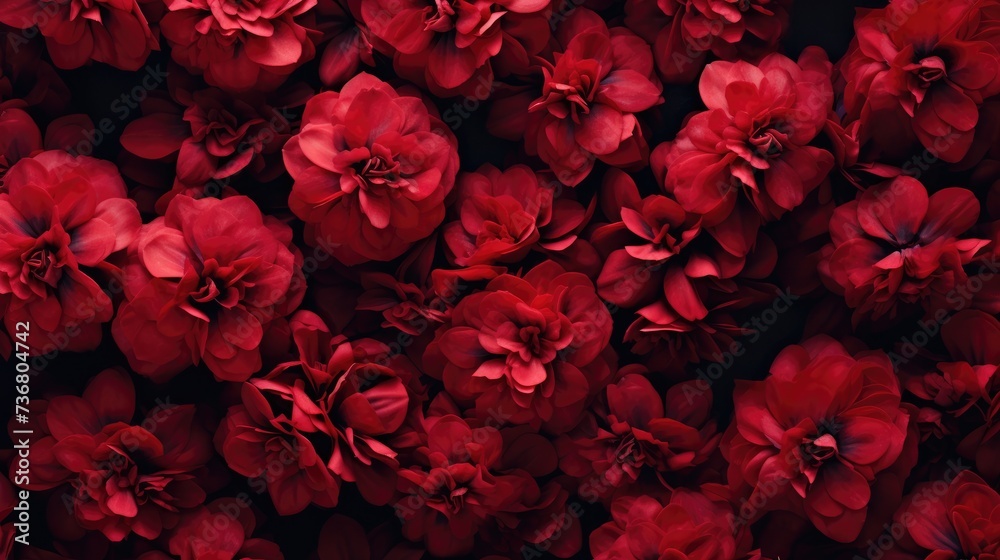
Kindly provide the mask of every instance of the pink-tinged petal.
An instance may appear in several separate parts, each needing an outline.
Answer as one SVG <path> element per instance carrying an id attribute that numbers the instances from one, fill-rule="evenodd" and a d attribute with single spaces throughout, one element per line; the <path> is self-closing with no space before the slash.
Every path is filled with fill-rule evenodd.
<path id="1" fill-rule="evenodd" d="M 980 204 L 973 192 L 963 188 L 954 187 L 942 189 L 930 196 L 928 203 L 928 210 L 919 234 L 922 241 L 929 242 L 944 237 L 955 237 L 972 227 L 977 221 L 980 211 Z"/>
<path id="2" fill-rule="evenodd" d="M 189 258 L 189 250 L 184 235 L 180 231 L 165 227 L 159 227 L 143 237 L 139 245 L 139 255 L 150 274 L 158 278 L 178 278 L 183 276 L 186 264 Z"/>

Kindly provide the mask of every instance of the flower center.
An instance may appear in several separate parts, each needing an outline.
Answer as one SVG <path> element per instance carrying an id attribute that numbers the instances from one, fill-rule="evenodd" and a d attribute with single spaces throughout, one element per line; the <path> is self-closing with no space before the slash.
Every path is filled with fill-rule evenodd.
<path id="1" fill-rule="evenodd" d="M 24 265 L 28 272 L 36 279 L 54 288 L 56 287 L 61 275 L 60 266 L 57 262 L 55 253 L 45 246 L 36 250 L 23 258 Z"/>
<path id="2" fill-rule="evenodd" d="M 454 19 L 456 12 L 455 8 L 449 0 L 435 0 L 434 10 L 425 22 L 425 31 L 430 31 L 442 33 L 452 30 L 454 27 Z"/>
<path id="3" fill-rule="evenodd" d="M 935 82 L 942 79 L 947 75 L 945 62 L 939 56 L 930 56 L 920 60 L 913 72 L 916 76 L 919 84 L 922 88 L 926 88 Z"/>
<path id="4" fill-rule="evenodd" d="M 399 163 L 391 159 L 380 156 L 373 156 L 366 161 L 357 169 L 358 175 L 363 179 L 361 187 L 367 190 L 372 190 L 381 187 L 397 188 L 400 182 L 401 167 Z"/>
<path id="5" fill-rule="evenodd" d="M 759 155 L 768 159 L 775 159 L 781 156 L 783 149 L 781 139 L 784 135 L 778 129 L 771 127 L 759 129 L 750 139 L 750 143 L 754 151 Z"/>
<path id="6" fill-rule="evenodd" d="M 838 446 L 836 440 L 832 434 L 824 434 L 816 437 L 805 437 L 799 447 L 800 455 L 803 462 L 810 467 L 817 468 L 826 462 L 834 458 L 838 455 Z"/>
<path id="7" fill-rule="evenodd" d="M 569 117 L 578 125 L 581 121 L 581 115 L 589 114 L 591 102 L 598 84 L 596 77 L 587 72 L 581 72 L 577 67 L 561 73 L 558 67 L 554 76 L 545 82 L 542 96 L 529 106 L 529 111 L 536 111 L 544 107 L 552 114 L 561 119 Z"/>

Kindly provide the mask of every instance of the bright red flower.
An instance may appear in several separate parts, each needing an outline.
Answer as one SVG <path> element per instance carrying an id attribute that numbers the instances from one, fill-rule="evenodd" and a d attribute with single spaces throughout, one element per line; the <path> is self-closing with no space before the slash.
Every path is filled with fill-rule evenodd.
<path id="1" fill-rule="evenodd" d="M 943 189 L 929 196 L 925 187 L 913 177 L 902 176 L 867 189 L 857 200 L 838 207 L 830 220 L 831 252 L 821 264 L 821 271 L 833 289 L 842 292 L 848 305 L 855 309 L 855 322 L 863 317 L 879 318 L 887 315 L 890 319 L 920 305 L 929 310 L 937 306 L 953 307 L 953 301 L 945 302 L 949 292 L 968 278 L 963 268 L 989 241 L 964 236 L 979 217 L 979 202 L 971 191 L 957 187 Z"/>
<path id="2" fill-rule="evenodd" d="M 563 471 L 585 482 L 596 474 L 615 487 L 634 483 L 644 472 L 662 477 L 664 473 L 689 469 L 706 461 L 722 439 L 711 416 L 712 392 L 698 389 L 694 381 L 672 386 L 662 398 L 647 378 L 636 373 L 626 375 L 607 388 L 606 405 L 597 409 L 594 418 L 587 417 L 575 430 L 557 440 Z"/>
<path id="3" fill-rule="evenodd" d="M 51 435 L 35 443 L 51 450 L 51 454 L 33 455 L 36 460 L 45 457 L 53 459 L 54 465 L 44 465 L 46 470 L 61 469 L 66 478 L 46 483 L 50 487 L 59 482 L 70 482 L 73 487 L 70 504 L 77 522 L 86 529 L 99 530 L 111 541 L 120 541 L 133 532 L 147 539 L 154 539 L 177 522 L 179 512 L 199 505 L 205 500 L 205 493 L 198 481 L 198 472 L 212 456 L 210 435 L 195 421 L 195 406 L 162 404 L 155 408 L 138 424 L 131 423 L 135 412 L 135 391 L 129 376 L 120 370 L 105 370 L 91 381 L 81 397 L 61 396 L 49 401 L 44 420 Z M 68 505 L 58 501 L 54 506 L 61 508 Z"/>
<path id="4" fill-rule="evenodd" d="M 342 335 L 334 337 L 315 313 L 302 311 L 293 316 L 291 323 L 294 339 L 300 355 L 298 360 L 281 364 L 263 378 L 255 378 L 243 386 L 243 406 L 233 407 L 216 437 L 216 444 L 232 469 L 248 477 L 266 476 L 270 494 L 278 511 L 284 515 L 300 512 L 311 502 L 326 507 L 336 506 L 341 481 L 355 482 L 363 497 L 371 503 L 385 504 L 391 499 L 396 482 L 397 454 L 392 448 L 393 440 L 408 412 L 411 400 L 407 386 L 416 373 L 405 357 L 392 356 L 387 346 L 369 339 L 348 342 Z M 269 461 L 281 460 L 290 467 L 276 476 L 267 472 Z"/>
<path id="5" fill-rule="evenodd" d="M 611 507 L 612 520 L 595 530 L 590 536 L 590 549 L 595 560 L 642 560 L 650 558 L 677 560 L 738 560 L 748 553 L 751 545 L 750 531 L 735 530 L 729 521 L 734 518 L 732 508 L 723 489 L 710 485 L 697 492 L 682 488 L 675 490 L 666 506 L 647 496 L 619 498 Z"/>
<path id="6" fill-rule="evenodd" d="M 532 249 L 557 253 L 576 241 L 578 232 L 585 226 L 589 213 L 561 184 L 543 174 L 537 174 L 526 166 L 516 165 L 503 172 L 487 163 L 476 172 L 460 174 L 457 185 L 455 205 L 458 209 L 458 220 L 443 225 L 442 235 L 454 263 L 459 266 L 498 263 L 517 263 Z"/>
<path id="7" fill-rule="evenodd" d="M 746 62 L 715 62 L 707 66 L 699 82 L 699 92 L 708 110 L 691 116 L 674 141 L 658 145 L 650 160 L 664 187 L 687 211 L 704 215 L 705 225 L 717 225 L 734 212 L 742 191 L 755 211 L 765 220 L 773 220 L 802 203 L 806 196 L 822 182 L 834 164 L 830 152 L 810 145 L 825 125 L 834 98 L 830 81 L 831 65 L 821 48 L 809 47 L 803 51 L 797 63 L 780 54 L 768 55 L 757 66 Z"/>
<path id="8" fill-rule="evenodd" d="M 491 280 L 484 290 L 470 295 L 461 300 L 452 312 L 448 323 L 439 328 L 425 355 L 425 364 L 433 375 L 442 378 L 447 391 L 460 403 L 473 405 L 478 415 L 486 418 L 492 411 L 503 413 L 511 423 L 546 425 L 550 431 L 559 432 L 575 424 L 587 401 L 601 390 L 612 374 L 616 359 L 608 346 L 612 327 L 610 314 L 595 292 L 592 282 L 580 273 L 566 272 L 554 262 L 547 261 L 535 267 L 522 278 L 506 274 Z"/>
<path id="9" fill-rule="evenodd" d="M 735 420 L 723 438 L 722 451 L 730 462 L 729 479 L 732 486 L 748 485 L 751 490 L 750 503 L 766 502 L 762 511 L 787 510 L 804 514 L 822 533 L 839 542 L 851 542 L 858 536 L 865 522 L 877 475 L 893 466 L 903 453 L 910 416 L 900 405 L 900 387 L 889 359 L 883 352 L 867 352 L 853 356 L 839 343 L 823 335 L 784 349 L 772 364 L 769 377 L 762 381 L 735 381 Z"/>
<path id="10" fill-rule="evenodd" d="M 545 12 L 549 8 L 550 0 L 461 0 L 453 1 L 403 0 L 361 0 L 361 12 L 368 30 L 389 47 L 381 49 L 393 57 L 394 67 L 399 74 L 418 83 L 424 83 L 436 96 L 447 97 L 459 94 L 485 99 L 492 91 L 495 74 L 527 73 L 533 57 L 545 47 L 549 39 L 550 29 Z"/>
<path id="11" fill-rule="evenodd" d="M 17 322 L 30 321 L 32 337 L 45 337 L 37 348 L 77 351 L 96 348 L 101 338 L 101 323 L 111 320 L 113 311 L 111 299 L 97 280 L 118 270 L 108 263 L 109 256 L 125 248 L 135 238 L 141 223 L 135 204 L 126 198 L 125 185 L 113 164 L 87 157 L 74 157 L 61 151 L 46 151 L 21 160 L 3 176 L 3 189 L 0 193 L 0 294 L 11 294 L 11 300 L 4 318 L 10 333 Z"/>
<path id="12" fill-rule="evenodd" d="M 945 480 L 950 483 L 944 496 L 938 488 L 939 482 L 927 482 L 916 485 L 896 514 L 894 525 L 905 529 L 906 533 L 886 558 L 893 560 L 909 560 L 966 558 L 989 559 L 1000 556 L 1000 533 L 997 529 L 1000 517 L 1000 495 L 973 472 L 965 470 Z"/>
<path id="13" fill-rule="evenodd" d="M 752 61 L 777 49 L 778 43 L 788 25 L 790 0 L 628 0 L 625 4 L 625 25 L 652 45 L 658 71 L 665 82 L 684 83 L 693 81 L 702 69 L 709 54 L 724 60 L 744 59 Z"/>
<path id="14" fill-rule="evenodd" d="M 158 43 L 136 0 L 11 0 L 0 7 L 0 22 L 19 29 L 29 29 L 37 25 L 41 35 L 45 37 L 46 45 L 53 62 L 58 68 L 71 69 L 80 67 L 92 60 L 109 64 L 119 69 L 135 71 L 141 68 L 152 50 L 158 50 Z"/>
<path id="15" fill-rule="evenodd" d="M 445 212 L 444 199 L 452 189 L 458 169 L 457 140 L 420 98 L 402 95 L 387 84 L 368 74 L 362 73 L 352 79 L 338 92 L 324 92 L 314 97 L 307 103 L 300 133 L 289 140 L 284 149 L 285 164 L 295 181 L 288 205 L 307 225 L 307 240 L 312 244 L 327 248 L 342 262 L 351 265 L 371 260 L 387 261 L 399 256 L 414 243 L 430 235 L 443 220 Z"/>
<path id="16" fill-rule="evenodd" d="M 882 9 L 860 10 L 855 22 L 856 38 L 840 66 L 844 81 L 844 104 L 849 120 L 861 119 L 867 126 L 867 137 L 884 149 L 897 153 L 896 146 L 907 146 L 913 136 L 938 158 L 951 163 L 962 160 L 973 146 L 983 100 L 1000 92 L 1000 30 L 996 24 L 999 14 L 992 0 L 928 0 L 920 2 L 897 1 Z"/>
<path id="17" fill-rule="evenodd" d="M 144 226 L 137 240 L 130 246 L 125 271 L 125 301 L 121 306 L 112 327 L 113 336 L 135 371 L 159 381 L 167 380 L 188 366 L 204 362 L 219 380 L 243 381 L 262 367 L 259 347 L 265 331 L 274 319 L 286 316 L 299 305 L 305 289 L 301 270 L 302 256 L 292 245 L 290 227 L 269 216 L 265 219 L 250 198 L 238 196 L 222 200 L 210 198 L 196 199 L 179 195 L 170 202 L 165 215 Z"/>
<path id="18" fill-rule="evenodd" d="M 273 90 L 283 82 L 291 72 L 314 57 L 315 49 L 310 12 L 316 5 L 316 0 L 256 0 L 244 2 L 240 0 L 165 0 L 168 12 L 160 22 L 162 33 L 170 45 L 173 59 L 192 73 L 203 74 L 209 85 L 236 92 Z"/>
<path id="19" fill-rule="evenodd" d="M 578 185 L 590 172 L 597 159 L 618 167 L 642 167 L 648 158 L 648 147 L 635 114 L 661 103 L 661 86 L 655 75 L 650 49 L 642 40 L 623 28 L 610 29 L 596 13 L 584 8 L 577 8 L 558 27 L 556 35 L 560 50 L 542 61 L 543 81 L 538 97 L 528 105 L 529 116 L 523 132 L 526 152 L 541 158 L 552 170 L 560 182 L 570 186 Z M 492 121 L 512 118 L 507 114 L 495 113 L 490 116 Z"/>

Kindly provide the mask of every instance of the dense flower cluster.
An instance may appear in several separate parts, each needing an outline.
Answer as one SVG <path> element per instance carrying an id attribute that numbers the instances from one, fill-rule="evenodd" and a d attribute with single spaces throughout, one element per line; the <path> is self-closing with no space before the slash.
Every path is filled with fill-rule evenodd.
<path id="1" fill-rule="evenodd" d="M 0 560 L 360 560 L 589 558 L 603 560 L 998 560 L 1000 545 L 1000 0 L 141 0 L 4 0 L 0 7 L 0 353 L 16 384 L 0 404 L 9 414 L 0 467 Z"/>

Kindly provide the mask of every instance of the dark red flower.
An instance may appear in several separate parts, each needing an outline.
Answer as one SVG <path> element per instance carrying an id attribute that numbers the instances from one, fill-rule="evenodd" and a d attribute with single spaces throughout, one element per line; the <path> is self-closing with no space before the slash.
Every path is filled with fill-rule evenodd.
<path id="1" fill-rule="evenodd" d="M 939 488 L 939 481 L 917 484 L 895 515 L 895 525 L 906 531 L 896 547 L 885 557 L 894 560 L 911 560 L 965 558 L 986 559 L 996 558 L 1000 553 L 1000 533 L 996 530 L 1000 517 L 1000 495 L 972 471 L 966 470 L 956 474 L 952 473 L 944 481 L 949 483 L 944 493 Z"/>
<path id="2" fill-rule="evenodd" d="M 369 67 L 375 66 L 371 38 L 371 33 L 362 21 L 361 12 L 362 0 L 318 0 L 316 10 L 318 15 L 317 28 L 329 40 L 321 55 L 319 75 L 324 84 L 330 87 L 340 87 L 358 73 L 362 63 Z"/>
<path id="3" fill-rule="evenodd" d="M 294 315 L 290 323 L 300 356 L 298 360 L 281 364 L 265 377 L 253 379 L 242 387 L 243 405 L 232 408 L 216 436 L 216 444 L 232 469 L 247 477 L 265 477 L 268 489 L 278 511 L 285 515 L 299 512 L 312 502 L 325 507 L 336 506 L 341 481 L 354 482 L 367 501 L 383 505 L 391 499 L 396 482 L 397 454 L 391 445 L 408 412 L 411 401 L 407 386 L 415 374 L 405 357 L 392 355 L 387 346 L 369 339 L 348 342 L 343 336 L 334 337 L 316 314 L 304 311 Z M 276 474 L 267 469 L 275 461 L 281 461 L 287 467 Z"/>
<path id="4" fill-rule="evenodd" d="M 527 107 L 529 114 L 523 130 L 525 149 L 530 155 L 538 155 L 552 170 L 560 182 L 573 187 L 588 176 L 597 159 L 618 167 L 642 167 L 648 159 L 648 147 L 635 114 L 646 110 L 661 102 L 661 85 L 655 76 L 651 52 L 642 40 L 623 28 L 610 29 L 598 15 L 584 7 L 575 10 L 557 28 L 558 51 L 542 61 L 543 80 L 539 94 Z M 495 109 L 490 121 L 495 134 L 506 135 L 500 130 L 508 126 L 498 121 L 512 118 Z"/>
<path id="5" fill-rule="evenodd" d="M 577 240 L 577 234 L 586 224 L 589 213 L 563 186 L 550 177 L 536 173 L 526 166 L 517 165 L 502 172 L 488 163 L 476 172 L 461 174 L 457 182 L 455 204 L 458 209 L 458 220 L 445 224 L 442 229 L 442 235 L 454 263 L 460 266 L 499 263 L 516 263 L 523 259 L 531 249 L 550 251 L 556 255 Z"/>
<path id="6" fill-rule="evenodd" d="M 11 0 L 0 7 L 0 22 L 18 29 L 29 29 L 36 26 L 45 38 L 47 49 L 55 65 L 60 68 L 71 69 L 80 67 L 92 60 L 109 64 L 117 68 L 134 71 L 142 67 L 152 50 L 158 50 L 158 43 L 136 0 Z"/>
<path id="7" fill-rule="evenodd" d="M 1000 30 L 996 26 L 997 7 L 989 0 L 928 0 L 896 2 L 885 8 L 860 11 L 855 23 L 856 37 L 840 66 L 844 81 L 844 104 L 849 120 L 859 119 L 868 125 L 866 139 L 873 139 L 882 148 L 898 154 L 896 147 L 908 147 L 913 136 L 938 158 L 951 163 L 962 160 L 973 145 L 983 100 L 1000 92 Z"/>
<path id="8" fill-rule="evenodd" d="M 245 560 L 284 560 L 284 556 L 275 542 L 252 537 L 257 521 L 251 508 L 251 503 L 244 498 L 227 498 L 217 499 L 185 515 L 169 539 L 168 544 L 172 557 L 165 554 L 142 556 L 139 560 L 168 560 L 175 557 L 185 560 L 214 560 L 218 559 Z"/>
<path id="9" fill-rule="evenodd" d="M 71 396 L 57 397 L 49 401 L 44 421 L 50 435 L 35 443 L 51 449 L 51 454 L 32 455 L 35 459 L 52 458 L 55 464 L 45 465 L 46 469 L 60 469 L 66 478 L 45 483 L 43 487 L 66 481 L 72 484 L 72 493 L 67 496 L 67 502 L 57 501 L 52 507 L 71 507 L 77 522 L 86 529 L 99 530 L 111 541 L 120 541 L 133 532 L 147 539 L 154 539 L 177 522 L 179 512 L 200 505 L 206 497 L 196 474 L 212 457 L 210 436 L 196 421 L 194 405 L 158 404 L 140 423 L 132 424 L 136 404 L 134 388 L 128 374 L 118 370 L 105 370 L 91 381 L 81 397 Z"/>
<path id="10" fill-rule="evenodd" d="M 495 74 L 505 75 L 512 72 L 527 73 L 532 58 L 544 48 L 549 40 L 550 28 L 544 11 L 549 7 L 549 0 L 361 0 L 361 10 L 366 26 L 387 48 L 381 49 L 393 56 L 394 67 L 401 75 L 419 83 L 425 83 L 434 94 L 443 97 L 459 94 L 485 99 L 491 93 Z"/>
<path id="11" fill-rule="evenodd" d="M 439 329 L 425 356 L 425 363 L 432 374 L 443 379 L 446 390 L 461 403 L 474 405 L 477 414 L 483 417 L 499 412 L 512 423 L 543 424 L 556 433 L 574 425 L 587 401 L 603 388 L 616 364 L 608 345 L 612 327 L 610 314 L 595 292 L 592 282 L 580 273 L 566 272 L 554 262 L 547 261 L 535 267 L 522 278 L 506 274 L 491 280 L 484 290 L 463 298 L 451 313 L 450 320 Z"/>
<path id="12" fill-rule="evenodd" d="M 288 205 L 307 225 L 307 238 L 310 243 L 328 249 L 342 262 L 351 265 L 370 260 L 387 261 L 399 256 L 414 243 L 430 235 L 443 219 L 445 212 L 444 199 L 451 190 L 458 170 L 457 143 L 454 136 L 419 98 L 401 95 L 387 84 L 368 74 L 362 73 L 352 79 L 338 92 L 324 92 L 312 98 L 307 104 L 300 133 L 289 140 L 284 149 L 285 164 L 295 181 Z"/>
<path id="13" fill-rule="evenodd" d="M 235 98 L 218 89 L 213 88 L 194 92 L 186 100 L 184 108 L 162 102 L 150 103 L 144 116 L 129 123 L 121 137 L 122 148 L 143 159 L 176 161 L 177 182 L 186 185 L 200 187 L 210 180 L 224 180 L 246 169 L 261 181 L 269 181 L 281 173 L 281 161 L 280 150 L 290 135 L 291 124 L 287 116 L 256 96 L 243 94 Z"/>
<path id="14" fill-rule="evenodd" d="M 628 485 L 635 482 L 643 472 L 661 477 L 666 473 L 688 469 L 704 462 L 716 448 L 721 437 L 711 417 L 712 392 L 699 390 L 694 381 L 673 385 L 662 398 L 647 378 L 637 373 L 629 373 L 607 388 L 606 406 L 597 409 L 593 420 L 586 418 L 573 432 L 556 440 L 561 457 L 560 466 L 565 473 L 585 481 L 596 475 L 614 487 Z"/>
<path id="15" fill-rule="evenodd" d="M 219 380 L 242 381 L 261 368 L 260 345 L 265 330 L 274 319 L 286 316 L 299 305 L 305 289 L 301 271 L 302 255 L 291 250 L 291 228 L 271 217 L 264 218 L 252 200 L 239 196 L 222 199 L 205 198 L 197 200 L 182 195 L 172 200 L 164 216 L 144 226 L 136 241 L 130 246 L 125 271 L 125 298 L 111 329 L 115 339 L 135 371 L 163 382 L 190 365 L 204 362 Z"/>
<path id="16" fill-rule="evenodd" d="M 763 381 L 736 381 L 735 420 L 724 437 L 721 450 L 730 462 L 729 479 L 733 486 L 747 485 L 751 489 L 750 504 L 763 500 L 765 507 L 753 515 L 772 510 L 787 510 L 804 514 L 822 533 L 839 542 L 851 542 L 858 536 L 865 522 L 877 475 L 893 466 L 903 453 L 910 416 L 900 405 L 900 387 L 889 359 L 883 352 L 868 352 L 852 356 L 843 345 L 825 336 L 815 336 L 802 344 L 785 348 L 771 365 L 770 376 Z"/>
<path id="17" fill-rule="evenodd" d="M 299 66 L 314 57 L 315 50 L 310 11 L 317 5 L 315 0 L 165 0 L 168 12 L 160 22 L 162 33 L 170 45 L 173 59 L 192 73 L 203 74 L 208 84 L 229 91 L 242 92 L 250 90 L 267 91 L 275 89 Z"/>
<path id="18" fill-rule="evenodd" d="M 111 320 L 113 309 L 109 294 L 97 281 L 116 269 L 106 261 L 110 255 L 125 248 L 135 238 L 141 223 L 135 204 L 126 198 L 125 185 L 113 164 L 87 157 L 74 157 L 61 151 L 46 151 L 21 160 L 4 175 L 0 192 L 0 294 L 11 294 L 11 300 L 4 318 L 10 333 L 17 322 L 31 322 L 33 337 L 46 337 L 37 347 L 49 351 L 94 349 L 101 340 L 101 323 Z"/>
<path id="19" fill-rule="evenodd" d="M 4 108 L 0 104 L 0 181 L 2 181 L 5 174 L 16 162 L 42 149 L 42 139 L 41 132 L 29 114 L 20 109 L 12 107 Z M 8 189 L 0 184 L 0 192 Z"/>
<path id="20" fill-rule="evenodd" d="M 821 264 L 821 271 L 832 288 L 842 292 L 849 306 L 855 309 L 855 322 L 864 317 L 894 317 L 915 306 L 930 310 L 938 306 L 954 307 L 948 295 L 957 285 L 964 284 L 968 277 L 963 268 L 989 241 L 964 236 L 979 217 L 979 203 L 971 191 L 957 187 L 943 189 L 929 196 L 925 187 L 913 177 L 901 176 L 868 189 L 857 200 L 837 207 L 830 222 L 832 250 Z"/>
<path id="21" fill-rule="evenodd" d="M 682 83 L 694 81 L 710 54 L 720 59 L 732 61 L 740 58 L 752 61 L 777 49 L 778 43 L 788 25 L 788 10 L 791 3 L 787 0 L 628 0 L 625 4 L 625 25 L 653 46 L 653 53 L 660 75 L 665 82 Z"/>
<path id="22" fill-rule="evenodd" d="M 730 524 L 734 516 L 724 488 L 708 485 L 698 492 L 682 488 L 673 492 L 666 507 L 650 496 L 624 497 L 615 501 L 611 508 L 612 520 L 597 528 L 590 536 L 590 549 L 595 560 L 640 560 L 651 558 L 678 560 L 739 560 L 748 553 L 751 545 L 751 534 Z"/>
<path id="23" fill-rule="evenodd" d="M 822 49 L 811 46 L 803 51 L 797 63 L 780 54 L 768 55 L 757 66 L 746 62 L 715 62 L 707 66 L 699 82 L 699 92 L 708 110 L 691 116 L 674 141 L 658 145 L 650 161 L 666 189 L 687 211 L 704 215 L 705 225 L 717 225 L 734 212 L 742 191 L 755 211 L 765 220 L 773 220 L 802 203 L 806 196 L 822 182 L 834 164 L 830 152 L 810 145 L 825 125 L 834 98 L 830 81 L 831 65 Z"/>

